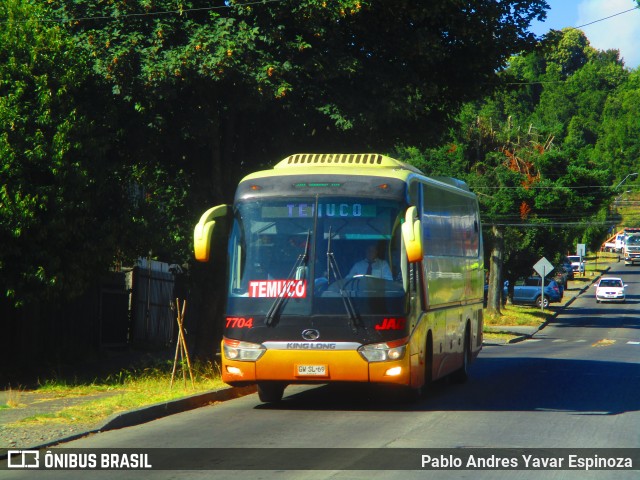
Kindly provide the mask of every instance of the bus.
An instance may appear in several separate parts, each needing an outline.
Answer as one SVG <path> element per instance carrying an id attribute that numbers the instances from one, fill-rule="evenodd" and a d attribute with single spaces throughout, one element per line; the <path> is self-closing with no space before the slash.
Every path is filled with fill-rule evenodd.
<path id="1" fill-rule="evenodd" d="M 482 349 L 484 276 L 482 233 L 477 199 L 464 182 L 451 178 L 430 178 L 411 165 L 380 154 L 294 154 L 277 163 L 272 169 L 256 172 L 240 180 L 232 205 L 220 205 L 205 211 L 194 230 L 195 258 L 202 262 L 215 261 L 216 252 L 223 250 L 217 267 L 226 262 L 228 280 L 221 346 L 222 380 L 232 386 L 256 385 L 261 402 L 280 402 L 287 385 L 349 382 L 397 386 L 411 398 L 418 398 L 431 381 L 450 375 L 457 380 L 466 381 L 469 366 Z M 355 268 L 372 255 L 374 268 Z M 226 243 L 226 250 L 212 247 L 213 241 Z"/>

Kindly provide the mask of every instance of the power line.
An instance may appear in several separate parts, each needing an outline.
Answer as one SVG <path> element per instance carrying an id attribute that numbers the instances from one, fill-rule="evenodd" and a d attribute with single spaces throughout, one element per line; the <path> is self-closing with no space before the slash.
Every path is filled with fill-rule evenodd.
<path id="1" fill-rule="evenodd" d="M 623 11 L 604 17 L 600 18 L 578 26 L 572 27 L 566 27 L 564 28 L 571 29 L 580 29 L 584 27 L 610 19 L 636 10 L 640 9 L 640 5 L 636 5 L 636 6 L 627 10 Z"/>
<path id="2" fill-rule="evenodd" d="M 272 3 L 280 3 L 286 0 L 257 0 L 244 3 L 227 4 L 223 5 L 206 7 L 178 9 L 152 12 L 136 13 L 126 13 L 115 15 L 108 15 L 88 17 L 62 18 L 54 19 L 41 18 L 35 19 L 40 22 L 61 23 L 87 21 L 98 21 L 103 20 L 110 21 L 146 17 L 154 17 L 166 15 L 180 15 L 188 13 L 196 13 L 203 12 L 226 9 L 230 9 L 234 7 L 240 7 L 262 5 Z M 0 20 L 0 24 L 13 23 L 26 23 L 32 20 L 24 20 L 20 21 L 12 20 Z"/>
<path id="3" fill-rule="evenodd" d="M 640 6 L 635 6 L 635 7 L 624 11 L 613 14 L 609 16 L 598 19 L 576 27 L 570 27 L 576 29 L 580 29 L 586 26 L 587 26 L 604 21 L 617 16 L 628 13 L 635 10 L 640 9 Z"/>
<path id="4" fill-rule="evenodd" d="M 195 13 L 206 11 L 211 11 L 239 7 L 261 5 L 272 3 L 280 3 L 286 0 L 257 0 L 244 3 L 228 4 L 217 6 L 193 8 L 180 9 L 152 12 L 123 14 L 106 16 L 80 17 L 64 19 L 37 19 L 41 22 L 53 22 L 58 23 L 103 20 L 119 20 L 132 18 L 158 16 L 174 14 Z M 578 29 L 613 18 L 617 16 L 625 14 L 635 10 L 640 9 L 640 5 L 636 7 L 601 18 L 576 27 L 568 27 L 566 28 Z M 1 24 L 12 22 L 17 23 L 24 23 L 28 21 L 20 21 L 0 20 Z M 553 82 L 533 82 L 536 83 L 555 83 Z"/>
<path id="5" fill-rule="evenodd" d="M 632 8 L 621 12 L 620 12 L 598 19 L 592 21 L 575 27 L 565 27 L 571 29 L 578 29 L 598 23 L 621 15 L 640 9 L 640 6 L 636 6 Z M 542 81 L 520 82 L 505 82 L 504 85 L 534 85 L 557 84 L 567 83 L 567 80 L 558 80 L 556 81 Z"/>

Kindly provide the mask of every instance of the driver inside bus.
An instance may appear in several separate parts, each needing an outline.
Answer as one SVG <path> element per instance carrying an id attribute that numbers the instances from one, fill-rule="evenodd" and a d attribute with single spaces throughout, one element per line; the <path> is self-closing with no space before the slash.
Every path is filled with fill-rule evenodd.
<path id="1" fill-rule="evenodd" d="M 371 276 L 388 280 L 392 280 L 393 279 L 391 270 L 387 261 L 379 258 L 378 253 L 378 248 L 376 244 L 370 244 L 366 250 L 366 257 L 354 264 L 349 273 L 350 277 L 364 275 Z"/>

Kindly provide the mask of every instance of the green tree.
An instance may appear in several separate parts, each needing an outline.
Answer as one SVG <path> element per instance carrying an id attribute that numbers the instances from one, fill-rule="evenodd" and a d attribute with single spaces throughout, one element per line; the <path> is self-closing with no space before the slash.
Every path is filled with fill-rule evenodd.
<path id="1" fill-rule="evenodd" d="M 598 138 L 595 154 L 602 158 L 602 163 L 609 165 L 616 174 L 617 180 L 622 180 L 626 174 L 639 171 L 640 165 L 640 124 L 638 120 L 640 116 L 640 71 L 636 69 L 630 74 L 629 79 L 607 98 L 602 117 L 602 133 Z"/>
<path id="2" fill-rule="evenodd" d="M 180 261 L 189 257 L 191 230 L 200 212 L 213 203 L 231 200 L 239 176 L 298 149 L 347 151 L 389 148 L 401 140 L 431 143 L 447 129 L 460 104 L 491 90 L 499 72 L 513 54 L 530 49 L 536 38 L 526 30 L 532 20 L 544 16 L 545 0 L 434 2 L 346 0 L 287 0 L 259 3 L 159 0 L 84 2 L 73 0 L 8 0 L 0 6 L 3 30 L 0 36 L 0 147 L 3 184 L 0 193 L 0 281 L 14 305 L 34 299 L 66 299 L 78 293 L 119 255 L 128 259 L 149 252 Z"/>
<path id="3" fill-rule="evenodd" d="M 466 119 L 467 126 L 473 123 L 473 115 L 477 115 L 475 136 L 485 142 L 462 140 L 476 154 L 475 167 L 484 174 L 484 178 L 468 181 L 482 193 L 490 185 L 499 187 L 488 203 L 480 197 L 488 223 L 505 226 L 505 274 L 511 278 L 528 273 L 527 269 L 541 256 L 552 253 L 555 258 L 574 247 L 578 240 L 595 247 L 608 225 L 602 217 L 611 194 L 609 188 L 615 175 L 594 149 L 603 131 L 603 111 L 612 93 L 621 85 L 625 85 L 628 75 L 616 52 L 599 52 L 591 48 L 582 31 L 566 30 L 550 34 L 533 53 L 516 58 L 504 73 L 505 85 L 479 107 L 470 109 Z M 491 121 L 496 131 L 486 132 Z M 485 157 L 479 158 L 478 151 Z"/>
<path id="4" fill-rule="evenodd" d="M 547 72 L 552 72 L 562 78 L 568 78 L 580 69 L 596 54 L 596 50 L 590 46 L 589 42 L 585 34 L 581 30 L 570 28 L 566 28 L 561 31 L 552 30 L 546 37 L 544 42 L 543 48 L 546 52 L 545 57 L 547 65 Z"/>
<path id="5" fill-rule="evenodd" d="M 101 272 L 111 265 L 121 237 L 122 207 L 126 204 L 112 165 L 107 164 L 109 145 L 104 123 L 109 121 L 108 109 L 101 99 L 99 87 L 92 80 L 89 67 L 73 41 L 60 26 L 38 21 L 47 14 L 37 1 L 9 0 L 0 4 L 0 18 L 4 18 L 0 40 L 0 194 L 0 284 L 5 293 L 5 300 L 14 305 L 44 300 L 50 305 L 78 294 Z"/>
<path id="6" fill-rule="evenodd" d="M 161 1 L 90 3 L 56 0 L 50 3 L 56 17 L 65 19 L 93 63 L 93 69 L 112 85 L 113 93 L 133 105 L 124 120 L 131 153 L 151 163 L 162 165 L 170 177 L 180 169 L 192 175 L 189 195 L 199 203 L 231 198 L 233 182 L 220 182 L 221 178 L 236 180 L 244 173 L 298 149 L 351 151 L 388 148 L 402 139 L 433 141 L 445 128 L 458 105 L 489 90 L 497 72 L 512 54 L 533 46 L 534 36 L 525 30 L 533 19 L 542 17 L 547 4 L 542 0 L 498 2 L 475 0 L 464 5 L 444 0 L 424 4 L 406 1 L 343 0 L 331 2 L 320 0 L 286 1 L 246 5 L 239 2 Z"/>
<path id="7" fill-rule="evenodd" d="M 464 105 L 457 117 L 457 124 L 445 146 L 425 151 L 415 147 L 399 147 L 396 155 L 406 159 L 430 175 L 450 175 L 465 179 L 479 197 L 485 228 L 486 257 L 491 270 L 488 308 L 499 314 L 503 275 L 512 280 L 531 273 L 531 266 L 543 255 L 554 261 L 575 248 L 575 243 L 585 243 L 592 249 L 597 249 L 611 223 L 606 210 L 612 194 L 611 186 L 630 172 L 637 171 L 638 103 L 637 72 L 630 73 L 625 69 L 617 51 L 600 52 L 592 48 L 582 32 L 572 29 L 547 35 L 530 53 L 513 57 L 505 70 L 500 73 L 501 86 L 482 100 Z"/>
<path id="8" fill-rule="evenodd" d="M 284 1 L 259 4 L 199 1 L 79 2 L 68 0 L 53 0 L 48 3 L 52 17 L 61 19 L 91 62 L 93 71 L 109 84 L 118 108 L 115 136 L 118 164 L 126 166 L 124 174 L 142 192 L 146 201 L 136 212 L 134 232 L 155 252 L 170 255 L 185 251 L 192 226 L 205 206 L 232 199 L 234 186 L 241 175 L 297 150 L 348 151 L 387 149 L 402 140 L 420 143 L 434 142 L 447 127 L 460 104 L 490 91 L 500 69 L 513 54 L 531 48 L 536 38 L 526 30 L 532 20 L 544 16 L 545 0 L 451 2 L 446 0 L 432 2 L 345 0 L 330 2 L 322 0 Z M 152 237 L 152 232 L 166 232 L 165 238 Z"/>

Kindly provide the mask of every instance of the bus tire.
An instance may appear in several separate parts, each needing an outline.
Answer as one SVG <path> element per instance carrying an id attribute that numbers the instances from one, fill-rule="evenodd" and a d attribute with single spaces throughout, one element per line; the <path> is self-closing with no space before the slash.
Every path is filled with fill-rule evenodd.
<path id="1" fill-rule="evenodd" d="M 456 383 L 465 383 L 468 379 L 469 375 L 468 371 L 471 360 L 470 332 L 469 325 L 468 323 L 465 329 L 463 359 L 462 366 L 458 370 L 453 373 L 453 378 Z"/>
<path id="2" fill-rule="evenodd" d="M 429 333 L 425 346 L 424 375 L 423 383 L 421 386 L 417 387 L 408 386 L 403 388 L 402 400 L 409 403 L 415 402 L 421 399 L 426 393 L 428 387 L 432 382 L 433 349 L 431 333 Z"/>
<path id="3" fill-rule="evenodd" d="M 261 382 L 257 384 L 257 390 L 259 398 L 262 402 L 267 403 L 279 403 L 282 399 L 285 387 L 285 384 L 278 382 Z"/>

